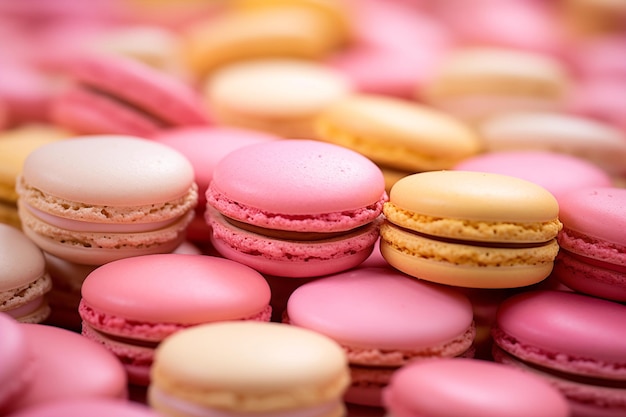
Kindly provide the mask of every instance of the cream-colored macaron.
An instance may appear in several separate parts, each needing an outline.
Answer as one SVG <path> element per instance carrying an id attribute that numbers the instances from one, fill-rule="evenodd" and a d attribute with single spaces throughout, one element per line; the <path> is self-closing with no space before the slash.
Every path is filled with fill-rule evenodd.
<path id="1" fill-rule="evenodd" d="M 444 59 L 430 82 L 423 88 L 421 99 L 427 103 L 473 123 L 498 113 L 520 110 L 558 110 L 563 108 L 570 84 L 570 77 L 566 68 L 561 62 L 552 56 L 527 51 L 490 47 L 469 47 L 454 50 Z"/>
<path id="2" fill-rule="evenodd" d="M 153 408 L 167 416 L 189 417 L 214 413 L 224 416 L 290 416 L 295 414 L 316 417 L 341 417 L 345 412 L 342 397 L 350 382 L 349 369 L 345 352 L 335 341 L 317 332 L 281 323 L 246 321 L 230 321 L 195 326 L 178 332 L 165 339 L 157 348 L 151 373 L 151 383 L 148 393 L 148 402 Z"/>
<path id="3" fill-rule="evenodd" d="M 264 131 L 288 138 L 314 138 L 314 120 L 326 107 L 352 93 L 353 87 L 348 78 L 341 73 L 319 63 L 301 60 L 279 59 L 267 59 L 241 62 L 223 67 L 207 79 L 204 90 L 206 102 L 214 121 L 219 124 Z"/>

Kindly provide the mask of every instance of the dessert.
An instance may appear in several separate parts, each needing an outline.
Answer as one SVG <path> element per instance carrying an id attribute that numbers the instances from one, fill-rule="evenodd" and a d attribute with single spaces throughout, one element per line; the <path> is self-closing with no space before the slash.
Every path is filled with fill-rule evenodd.
<path id="1" fill-rule="evenodd" d="M 339 345 L 327 337 L 312 331 L 280 323 L 268 323 L 247 321 L 204 324 L 175 333 L 162 342 L 156 352 L 148 395 L 149 404 L 160 413 L 167 416 L 194 416 L 207 413 L 216 413 L 226 416 L 252 416 L 264 414 L 279 417 L 302 415 L 314 417 L 341 417 L 346 410 L 341 399 L 350 378 L 345 354 Z"/>
<path id="2" fill-rule="evenodd" d="M 231 152 L 218 163 L 213 172 L 213 178 L 207 192 L 207 206 L 206 219 L 212 229 L 211 241 L 215 249 L 223 256 L 252 267 L 265 274 L 289 277 L 314 277 L 346 270 L 363 262 L 371 253 L 378 236 L 383 202 L 387 199 L 382 173 L 370 160 L 352 150 L 318 141 L 286 139 L 247 146 Z"/>
<path id="3" fill-rule="evenodd" d="M 193 210 L 197 202 L 197 186 L 194 181 L 193 167 L 183 155 L 167 146 L 135 137 L 112 135 L 96 135 L 79 137 L 42 146 L 28 156 L 17 185 L 19 214 L 26 235 L 46 252 L 63 259 L 77 263 L 97 265 L 121 258 L 146 254 L 172 252 L 185 238 L 185 230 L 194 215 Z"/>
<path id="4" fill-rule="evenodd" d="M 269 321 L 271 314 L 269 286 L 260 274 L 248 267 L 226 259 L 200 255 L 168 254 L 156 254 L 123 259 L 107 263 L 92 271 L 84 280 L 81 291 L 82 297 L 78 311 L 83 321 L 81 334 L 101 344 L 116 355 L 124 365 L 131 383 L 139 385 L 148 385 L 150 368 L 153 361 L 154 350 L 162 340 L 174 332 L 203 323 L 230 320 L 250 320 Z"/>
<path id="5" fill-rule="evenodd" d="M 87 415 L 94 416 L 100 416 L 135 417 L 159 417 L 158 413 L 146 406 L 123 400 L 103 398 L 93 398 L 91 399 L 76 399 L 52 402 L 25 408 L 15 413 L 11 413 L 11 417 L 83 417 Z"/>
<path id="6" fill-rule="evenodd" d="M 550 273 L 559 248 L 555 238 L 562 226 L 558 219 L 559 206 L 554 196 L 543 187 L 519 178 L 497 174 L 466 171 L 431 171 L 408 176 L 398 181 L 392 188 L 389 201 L 383 209 L 386 220 L 381 227 L 381 253 L 390 265 L 414 277 L 448 285 L 478 288 L 510 288 L 527 286 L 544 280 Z"/>
<path id="7" fill-rule="evenodd" d="M 0 339 L 0 355 L 3 359 L 3 365 L 0 369 L 0 413 L 4 413 L 5 406 L 10 403 L 22 393 L 34 372 L 32 364 L 31 352 L 21 327 L 17 321 L 4 312 L 0 312 L 0 333 L 2 336 Z"/>

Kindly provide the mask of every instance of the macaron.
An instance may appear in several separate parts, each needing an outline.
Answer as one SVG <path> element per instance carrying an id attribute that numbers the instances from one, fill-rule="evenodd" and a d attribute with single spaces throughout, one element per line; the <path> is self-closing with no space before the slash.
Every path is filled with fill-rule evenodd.
<path id="1" fill-rule="evenodd" d="M 564 396 L 556 389 L 539 377 L 499 364 L 482 360 L 458 358 L 419 361 L 406 366 L 394 373 L 389 384 L 382 395 L 388 417 L 437 416 L 441 417 L 470 416 L 493 417 L 509 416 L 514 417 L 534 416 L 541 417 L 570 417 L 570 409 Z"/>
<path id="2" fill-rule="evenodd" d="M 337 101 L 326 108 L 319 116 L 316 122 L 317 139 L 352 149 L 366 156 L 379 165 L 385 173 L 392 171 L 399 171 L 403 173 L 400 177 L 418 172 L 451 168 L 460 161 L 479 152 L 481 145 L 480 140 L 471 127 L 462 121 L 439 111 L 411 101 L 378 95 L 355 94 Z M 387 174 L 387 188 L 390 189 L 397 177 L 392 182 Z"/>
<path id="3" fill-rule="evenodd" d="M 51 118 L 54 123 L 78 134 L 121 134 L 147 137 L 164 129 L 172 127 L 194 125 L 204 125 L 208 123 L 208 117 L 201 103 L 199 95 L 193 88 L 174 76 L 153 68 L 134 59 L 106 54 L 90 54 L 77 59 L 68 72 L 69 84 L 51 106 Z"/>
<path id="4" fill-rule="evenodd" d="M 626 135 L 616 127 L 609 123 L 582 116 L 571 114 L 552 112 L 513 112 L 493 117 L 481 124 L 478 128 L 486 152 L 523 150 L 532 151 L 547 151 L 571 155 L 588 161 L 598 166 L 614 177 L 622 177 L 626 175 L 626 169 L 623 162 L 626 158 Z"/>
<path id="5" fill-rule="evenodd" d="M 433 357 L 442 358 L 465 355 L 472 356 L 472 345 L 475 334 L 471 302 L 456 289 L 416 280 L 391 268 L 356 268 L 349 271 L 316 279 L 295 289 L 288 300 L 285 320 L 292 325 L 305 328 L 320 333 L 333 339 L 345 350 L 350 364 L 352 384 L 344 396 L 345 402 L 371 406 L 382 406 L 381 393 L 395 371 L 411 362 Z"/>
<path id="6" fill-rule="evenodd" d="M 28 237 L 19 230 L 6 224 L 0 224 L 0 312 L 4 313 L 21 322 L 30 323 L 37 323 L 42 322 L 50 315 L 50 309 L 45 295 L 52 289 L 52 281 L 46 269 L 44 254 Z"/>
<path id="7" fill-rule="evenodd" d="M 194 181 L 193 167 L 184 156 L 170 147 L 135 137 L 116 135 L 96 135 L 79 137 L 42 146 L 27 156 L 17 186 L 19 215 L 26 235 L 47 253 L 75 263 L 98 265 L 125 257 L 156 253 L 172 252 L 185 238 L 185 231 L 194 214 L 193 210 L 197 202 L 197 186 Z"/>
<path id="8" fill-rule="evenodd" d="M 183 52 L 186 64 L 198 82 L 201 82 L 215 70 L 225 65 L 247 60 L 267 58 L 289 58 L 293 59 L 320 60 L 337 49 L 336 33 L 326 17 L 310 9 L 298 7 L 269 7 L 247 12 L 236 10 L 228 10 L 214 17 L 199 20 L 185 28 L 182 34 Z"/>
<path id="9" fill-rule="evenodd" d="M 382 173 L 375 164 L 361 154 L 340 146 L 311 140 L 293 140 L 286 139 L 243 147 L 231 152 L 216 165 L 208 191 L 206 219 L 212 230 L 211 243 L 222 256 L 252 267 L 265 274 L 296 278 L 320 276 L 352 268 L 365 260 L 371 253 L 378 236 L 383 203 L 387 200 Z"/>
<path id="10" fill-rule="evenodd" d="M 564 109 L 572 78 L 565 65 L 554 56 L 511 48 L 483 47 L 460 47 L 451 51 L 442 61 L 431 80 L 422 90 L 420 97 L 426 103 L 472 123 L 477 123 L 497 114 L 519 110 L 536 110 L 553 111 Z"/>
<path id="11" fill-rule="evenodd" d="M 23 392 L 8 405 L 8 414 L 32 407 L 64 400 L 98 398 L 127 399 L 127 381 L 123 366 L 116 357 L 101 346 L 72 331 L 47 325 L 22 323 L 20 325 L 26 337 L 26 341 L 32 352 L 33 376 Z"/>
<path id="12" fill-rule="evenodd" d="M 345 415 L 345 407 L 342 401 L 343 394 L 349 383 L 350 377 L 345 353 L 337 343 L 323 335 L 306 329 L 279 323 L 251 322 L 231 322 L 199 325 L 176 333 L 167 338 L 157 349 L 151 375 L 151 383 L 148 393 L 148 404 L 162 415 L 179 417 L 210 413 L 226 415 L 250 416 L 269 415 L 279 417 L 283 416 L 302 415 L 314 417 L 339 417 Z"/>
<path id="13" fill-rule="evenodd" d="M 609 173 L 586 159 L 571 155 L 556 152 L 536 150 L 513 150 L 511 151 L 498 151 L 486 152 L 466 159 L 455 166 L 454 170 L 487 172 L 517 177 L 534 183 L 543 187 L 553 194 L 558 201 L 566 194 L 576 189 L 592 187 L 612 187 L 613 181 Z"/>
<path id="14" fill-rule="evenodd" d="M 10 417 L 83 417 L 87 415 L 94 416 L 109 416 L 114 415 L 120 417 L 159 417 L 159 414 L 146 405 L 141 404 L 125 400 L 102 398 L 89 398 L 87 399 L 76 399 L 52 402 L 26 408 L 17 412 L 11 414 Z"/>
<path id="15" fill-rule="evenodd" d="M 626 340 L 622 337 L 626 331 L 626 306 L 613 302 L 571 292 L 557 291 L 531 291 L 514 296 L 504 301 L 499 308 L 495 325 L 492 333 L 495 342 L 494 357 L 496 361 L 520 368 L 535 375 L 539 375 L 556 387 L 566 396 L 575 416 L 586 417 L 617 416 L 626 414 L 626 376 L 625 365 Z"/>
<path id="16" fill-rule="evenodd" d="M 213 176 L 213 171 L 217 163 L 230 152 L 241 147 L 258 143 L 279 139 L 279 137 L 259 131 L 225 126 L 198 126 L 169 129 L 153 136 L 152 140 L 171 147 L 184 155 L 193 166 L 195 182 L 198 186 L 198 201 L 195 211 L 195 217 L 187 228 L 187 237 L 190 241 L 201 244 L 209 243 L 211 232 L 204 219 L 204 213 L 206 209 L 206 191 Z"/>
<path id="17" fill-rule="evenodd" d="M 94 270 L 85 278 L 81 290 L 82 298 L 78 310 L 83 321 L 81 334 L 101 344 L 116 355 L 125 366 L 129 381 L 134 384 L 147 386 L 155 349 L 162 340 L 174 332 L 203 323 L 230 320 L 250 320 L 269 321 L 271 316 L 270 289 L 263 276 L 251 268 L 226 259 L 201 255 L 167 254 L 157 254 L 122 259 L 108 263 Z M 173 275 L 177 278 L 174 286 L 172 282 Z"/>
<path id="18" fill-rule="evenodd" d="M 5 223 L 21 228 L 17 211 L 17 194 L 15 190 L 16 180 L 20 173 L 24 162 L 29 153 L 42 145 L 69 137 L 70 133 L 53 125 L 43 124 L 27 124 L 17 127 L 0 131 L 0 223 Z"/>
<path id="19" fill-rule="evenodd" d="M 557 237 L 560 247 L 560 251 L 556 261 L 553 276 L 568 287 L 586 294 L 620 302 L 626 302 L 626 237 L 623 232 L 626 225 L 626 189 L 610 187 L 588 187 L 583 189 L 573 190 L 561 199 L 559 217 L 563 224 L 563 228 Z"/>
<path id="20" fill-rule="evenodd" d="M 24 332 L 18 322 L 13 318 L 4 312 L 0 312 L 0 349 L 0 355 L 3 359 L 3 365 L 0 369 L 0 413 L 4 413 L 5 406 L 21 395 L 34 372 L 31 354 Z"/>
<path id="21" fill-rule="evenodd" d="M 353 89 L 352 84 L 345 75 L 321 63 L 300 60 L 276 59 L 265 59 L 235 63 L 222 67 L 207 78 L 203 88 L 205 100 L 213 120 L 217 124 L 258 130 L 270 133 L 286 138 L 315 139 L 314 120 L 327 106 L 351 93 Z"/>
<path id="22" fill-rule="evenodd" d="M 474 288 L 508 288 L 528 286 L 544 280 L 551 272 L 559 247 L 555 238 L 562 227 L 558 218 L 559 206 L 555 197 L 546 189 L 529 181 L 506 175 L 466 171 L 431 171 L 408 176 L 398 181 L 391 190 L 389 199 L 383 209 L 386 220 L 381 227 L 381 253 L 391 266 L 415 277 L 443 284 Z"/>

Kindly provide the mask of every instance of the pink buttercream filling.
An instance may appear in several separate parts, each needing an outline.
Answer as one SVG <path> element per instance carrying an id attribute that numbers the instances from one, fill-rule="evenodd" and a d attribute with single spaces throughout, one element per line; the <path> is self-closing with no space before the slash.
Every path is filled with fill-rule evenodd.
<path id="1" fill-rule="evenodd" d="M 213 409 L 189 402 L 164 392 L 154 385 L 150 387 L 150 398 L 156 403 L 176 412 L 178 414 L 183 414 L 190 417 L 248 417 L 253 415 L 255 417 L 317 417 L 327 415 L 334 410 L 344 406 L 339 399 L 330 402 L 288 410 L 279 410 L 263 412 L 241 412 Z"/>
<path id="2" fill-rule="evenodd" d="M 4 312 L 16 319 L 26 316 L 36 311 L 40 308 L 44 301 L 44 297 L 40 296 L 18 307 Z"/>
<path id="3" fill-rule="evenodd" d="M 93 309 L 82 299 L 79 306 L 79 314 L 83 320 L 95 329 L 107 335 L 118 336 L 140 341 L 159 341 L 179 330 L 187 328 L 201 323 L 154 323 L 134 320 L 130 320 L 114 315 L 101 312 L 97 312 Z M 262 311 L 247 317 L 237 319 L 239 320 L 270 321 L 272 309 L 269 304 Z"/>
<path id="4" fill-rule="evenodd" d="M 161 229 L 171 225 L 178 221 L 180 217 L 156 222 L 144 223 L 121 224 L 101 223 L 88 222 L 69 219 L 49 214 L 35 208 L 24 202 L 24 207 L 28 209 L 32 214 L 41 220 L 51 225 L 61 229 L 83 232 L 106 233 L 136 233 L 152 231 Z"/>

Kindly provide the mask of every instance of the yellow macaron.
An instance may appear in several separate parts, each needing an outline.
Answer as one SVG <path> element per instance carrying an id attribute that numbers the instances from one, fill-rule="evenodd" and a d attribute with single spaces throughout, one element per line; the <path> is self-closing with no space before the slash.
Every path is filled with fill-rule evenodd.
<path id="1" fill-rule="evenodd" d="M 474 288 L 512 288 L 530 285 L 541 281 L 549 275 L 559 248 L 555 238 L 562 226 L 558 218 L 559 207 L 556 198 L 543 187 L 518 178 L 497 174 L 461 171 L 432 171 L 408 176 L 398 181 L 390 191 L 390 200 L 383 206 L 386 220 L 381 229 L 381 253 L 390 265 L 414 277 L 449 285 Z"/>

